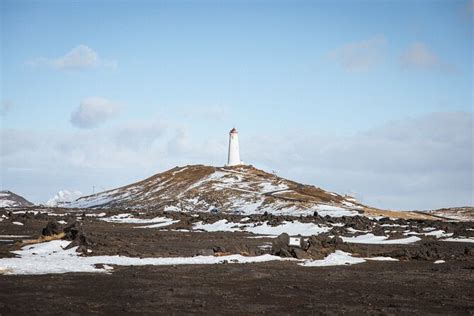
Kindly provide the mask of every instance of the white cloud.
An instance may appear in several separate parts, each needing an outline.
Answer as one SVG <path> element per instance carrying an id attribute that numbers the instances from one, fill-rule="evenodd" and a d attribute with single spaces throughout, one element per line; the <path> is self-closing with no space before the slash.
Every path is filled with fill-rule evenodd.
<path id="1" fill-rule="evenodd" d="M 100 67 L 111 68 L 116 68 L 118 63 L 114 60 L 104 60 L 99 57 L 98 53 L 91 48 L 85 45 L 79 45 L 64 55 L 56 58 L 39 57 L 25 62 L 30 66 L 46 66 L 61 70 L 82 70 Z"/>
<path id="2" fill-rule="evenodd" d="M 400 55 L 400 63 L 403 69 L 436 69 L 446 71 L 454 71 L 454 66 L 444 62 L 422 42 L 414 42 L 409 45 L 404 52 Z"/>
<path id="3" fill-rule="evenodd" d="M 361 72 L 367 71 L 374 68 L 383 60 L 386 43 L 386 38 L 382 35 L 377 35 L 365 40 L 348 43 L 330 52 L 329 57 L 339 63 L 341 67 L 348 71 Z"/>
<path id="4" fill-rule="evenodd" d="M 119 105 L 111 101 L 101 97 L 89 97 L 82 100 L 77 110 L 72 113 L 70 121 L 74 126 L 81 128 L 93 128 L 98 126 L 117 115 L 119 111 Z"/>

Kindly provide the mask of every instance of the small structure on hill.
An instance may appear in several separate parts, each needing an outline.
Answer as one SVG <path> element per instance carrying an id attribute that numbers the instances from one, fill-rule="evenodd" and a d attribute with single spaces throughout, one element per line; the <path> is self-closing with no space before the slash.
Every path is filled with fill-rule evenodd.
<path id="1" fill-rule="evenodd" d="M 229 142 L 228 155 L 228 159 L 227 166 L 232 166 L 241 165 L 242 161 L 240 159 L 239 146 L 238 137 L 238 133 L 236 129 L 232 128 L 229 133 Z"/>

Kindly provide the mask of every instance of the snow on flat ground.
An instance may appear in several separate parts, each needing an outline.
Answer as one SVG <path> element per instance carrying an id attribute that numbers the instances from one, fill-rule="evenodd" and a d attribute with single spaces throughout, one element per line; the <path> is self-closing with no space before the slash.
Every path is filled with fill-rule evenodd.
<path id="1" fill-rule="evenodd" d="M 364 258 L 365 260 L 378 261 L 399 261 L 399 260 L 395 258 L 379 256 L 380 257 L 376 257 Z"/>
<path id="2" fill-rule="evenodd" d="M 84 257 L 77 254 L 76 247 L 66 250 L 64 248 L 69 245 L 69 241 L 57 240 L 23 247 L 22 249 L 14 252 L 20 258 L 4 258 L 0 259 L 0 273 L 9 274 L 53 274 L 73 272 L 110 272 L 113 268 L 108 265 L 136 266 L 151 265 L 179 265 L 202 264 L 239 263 L 255 263 L 259 262 L 289 260 L 277 256 L 265 255 L 250 257 L 245 257 L 241 255 L 232 255 L 216 257 L 212 256 L 180 257 L 150 258 L 141 258 L 118 256 L 90 256 Z M 99 268 L 94 265 L 101 264 L 106 265 L 102 268 Z"/>
<path id="3" fill-rule="evenodd" d="M 330 254 L 322 260 L 306 260 L 298 265 L 308 267 L 312 267 L 333 266 L 344 265 L 357 264 L 365 262 L 366 260 L 362 258 L 358 258 L 354 257 L 349 253 L 337 249 L 334 253 Z"/>
<path id="4" fill-rule="evenodd" d="M 202 221 L 194 224 L 193 227 L 194 230 L 203 230 L 209 232 L 214 232 L 223 231 L 230 232 L 241 231 L 241 226 L 243 226 L 244 225 L 238 223 L 228 222 L 227 220 L 223 219 L 211 224 L 203 224 Z"/>
<path id="5" fill-rule="evenodd" d="M 330 228 L 320 226 L 316 224 L 310 223 L 293 222 L 283 221 L 282 225 L 274 226 L 269 226 L 266 222 L 261 225 L 255 225 L 252 227 L 246 227 L 245 230 L 251 232 L 255 234 L 270 235 L 279 235 L 283 233 L 286 233 L 291 236 L 296 235 L 306 236 L 317 235 L 326 232 L 330 230 Z"/>
<path id="6" fill-rule="evenodd" d="M 103 218 L 99 218 L 100 220 L 108 222 L 118 223 L 141 224 L 150 224 L 152 225 L 138 226 L 134 228 L 155 228 L 168 226 L 175 223 L 179 222 L 179 220 L 174 220 L 164 217 L 157 217 L 150 219 L 142 219 L 133 217 L 133 215 L 128 213 L 123 213 L 125 214 L 120 214 L 108 217 Z"/>
<path id="7" fill-rule="evenodd" d="M 399 260 L 394 258 L 388 257 L 380 257 L 362 258 L 352 257 L 352 254 L 340 250 L 336 250 L 334 253 L 330 254 L 323 259 L 319 260 L 305 260 L 301 263 L 299 265 L 307 267 L 317 267 L 330 266 L 347 265 L 363 263 L 367 260 L 376 261 L 397 261 Z"/>
<path id="8" fill-rule="evenodd" d="M 106 213 L 102 212 L 103 213 L 93 213 L 85 214 L 87 218 L 88 217 L 102 217 L 106 216 Z"/>
<path id="9" fill-rule="evenodd" d="M 474 243 L 474 238 L 470 237 L 472 238 L 450 238 L 442 239 L 443 241 L 454 242 L 461 242 Z"/>
<path id="10" fill-rule="evenodd" d="M 372 244 L 409 244 L 421 240 L 419 237 L 413 236 L 405 238 L 388 240 L 388 236 L 376 236 L 369 232 L 368 234 L 356 236 L 357 237 L 341 237 L 344 242 L 349 243 Z"/>
<path id="11" fill-rule="evenodd" d="M 196 223 L 193 227 L 195 230 L 200 229 L 209 232 L 223 231 L 232 232 L 240 231 L 245 232 L 250 232 L 255 234 L 268 235 L 278 235 L 285 233 L 292 236 L 297 235 L 306 236 L 317 235 L 329 231 L 330 228 L 311 223 L 302 223 L 297 221 L 293 222 L 284 221 L 281 225 L 275 226 L 271 226 L 266 222 L 260 224 L 252 223 L 247 224 L 241 223 L 228 222 L 227 220 L 221 220 L 211 224 L 204 224 L 201 222 Z"/>
<path id="12" fill-rule="evenodd" d="M 448 237 L 450 237 L 454 234 L 452 233 L 447 233 L 443 230 L 431 230 L 430 232 L 428 228 L 428 232 L 419 233 L 415 232 L 405 232 L 404 235 L 418 235 L 433 236 L 437 238 Z M 422 230 L 427 230 L 426 228 Z"/>
<path id="13" fill-rule="evenodd" d="M 167 218 L 161 217 L 162 221 L 159 222 L 154 224 L 142 226 L 138 226 L 134 228 L 156 228 L 165 227 L 173 224 L 179 222 L 179 220 L 174 220 Z"/>
<path id="14" fill-rule="evenodd" d="M 124 214 L 112 215 L 114 216 L 100 218 L 100 220 L 108 222 L 119 223 L 127 223 L 140 224 L 153 223 L 162 222 L 168 219 L 164 217 L 157 217 L 150 219 L 142 219 L 133 217 L 133 215 L 128 213 L 122 213 Z"/>

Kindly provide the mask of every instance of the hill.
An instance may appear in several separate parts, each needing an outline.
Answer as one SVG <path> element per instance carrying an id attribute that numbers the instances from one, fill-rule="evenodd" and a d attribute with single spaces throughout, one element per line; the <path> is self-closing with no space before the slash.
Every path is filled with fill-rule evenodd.
<path id="1" fill-rule="evenodd" d="M 161 208 L 168 211 L 218 211 L 245 214 L 262 214 L 266 212 L 277 215 L 312 215 L 316 211 L 319 215 L 342 216 L 350 216 L 360 214 L 371 216 L 380 216 L 429 218 L 429 215 L 407 212 L 396 213 L 373 208 L 363 205 L 350 196 L 343 196 L 314 186 L 297 183 L 246 165 L 231 167 L 215 167 L 200 165 L 193 165 L 182 167 L 177 167 L 139 182 L 115 189 L 80 198 L 67 205 L 71 207 L 83 208 L 114 207 L 128 209 L 154 209 Z"/>
<path id="2" fill-rule="evenodd" d="M 35 205 L 21 196 L 18 195 L 10 191 L 6 190 L 2 190 L 1 192 L 0 190 L 0 207 L 27 207 Z"/>

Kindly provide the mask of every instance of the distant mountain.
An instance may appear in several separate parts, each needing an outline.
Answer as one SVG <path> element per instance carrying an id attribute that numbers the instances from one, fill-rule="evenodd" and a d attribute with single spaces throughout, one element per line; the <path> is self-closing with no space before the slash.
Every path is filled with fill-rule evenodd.
<path id="1" fill-rule="evenodd" d="M 47 201 L 44 205 L 52 207 L 58 206 L 62 206 L 66 205 L 84 195 L 80 191 L 76 191 L 60 190 L 56 195 Z"/>
<path id="2" fill-rule="evenodd" d="M 5 190 L 1 190 L 0 193 L 0 207 L 24 207 L 33 206 L 34 204 L 30 202 L 21 196 L 18 195 L 10 191 Z"/>
<path id="3" fill-rule="evenodd" d="M 69 207 L 85 208 L 94 207 L 113 207 L 129 209 L 162 209 L 170 211 L 213 211 L 246 214 L 261 214 L 266 213 L 288 215 L 311 215 L 315 212 L 322 216 L 348 216 L 360 214 L 371 216 L 414 217 L 429 218 L 429 215 L 421 215 L 417 213 L 403 212 L 396 213 L 368 207 L 358 202 L 352 197 L 344 196 L 309 185 L 300 184 L 246 165 L 230 167 L 214 167 L 199 165 L 193 165 L 184 167 L 177 167 L 139 182 L 115 189 L 80 198 L 70 203 Z"/>

